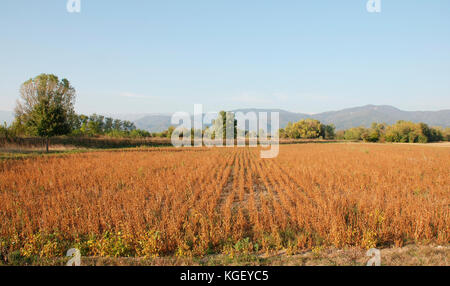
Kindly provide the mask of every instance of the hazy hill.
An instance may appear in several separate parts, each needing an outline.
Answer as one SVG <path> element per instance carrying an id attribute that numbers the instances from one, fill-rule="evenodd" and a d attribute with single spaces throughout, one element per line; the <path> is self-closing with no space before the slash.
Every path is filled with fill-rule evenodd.
<path id="1" fill-rule="evenodd" d="M 307 118 L 311 118 L 311 115 L 300 113 L 296 113 L 283 110 L 279 109 L 240 109 L 236 110 L 233 110 L 233 112 L 240 112 L 247 113 L 251 111 L 256 112 L 258 115 L 258 112 L 269 112 L 268 116 L 268 120 L 270 124 L 270 112 L 279 112 L 280 118 L 280 127 L 285 127 L 288 123 L 289 122 L 294 122 Z"/>
<path id="2" fill-rule="evenodd" d="M 139 119 L 135 120 L 134 121 L 135 124 L 137 128 L 147 130 L 153 132 L 160 132 L 168 129 L 168 128 L 171 124 L 171 115 L 161 114 L 155 114 L 153 115 L 147 115 Z"/>
<path id="3" fill-rule="evenodd" d="M 134 121 L 137 128 L 148 130 L 154 132 L 160 132 L 166 130 L 170 125 L 171 115 L 163 114 L 149 114 L 139 119 Z M 306 114 L 296 113 L 278 109 L 239 109 L 235 110 L 232 110 L 232 112 L 242 112 L 245 114 L 252 111 L 257 113 L 260 112 L 280 112 L 280 126 L 285 126 L 289 122 L 297 121 L 303 118 L 308 118 L 311 116 Z M 269 127 L 270 125 L 270 116 L 269 114 L 268 119 Z M 190 119 L 193 120 L 193 118 Z"/>
<path id="4" fill-rule="evenodd" d="M 307 118 L 312 118 L 317 119 L 326 124 L 334 124 L 338 130 L 361 126 L 370 127 L 372 122 L 384 122 L 389 124 L 393 124 L 399 120 L 406 120 L 416 122 L 423 122 L 433 126 L 439 126 L 450 127 L 450 110 L 432 111 L 404 111 L 392 106 L 382 105 L 379 106 L 373 105 L 350 108 L 336 111 L 331 111 L 312 115 L 292 112 L 278 109 L 241 109 L 233 110 L 233 112 L 242 112 L 246 113 L 251 111 L 256 112 L 270 112 L 272 111 L 280 113 L 280 127 L 282 128 L 286 126 L 288 122 L 295 122 Z M 161 131 L 167 129 L 170 125 L 171 115 L 147 115 L 135 121 L 137 127 L 151 131 Z"/>
<path id="5" fill-rule="evenodd" d="M 391 125 L 399 120 L 404 120 L 416 122 L 423 122 L 432 126 L 436 125 L 450 127 L 450 110 L 434 111 L 403 111 L 392 106 L 388 106 L 384 105 L 380 106 L 370 105 L 365 106 L 345 109 L 338 111 L 331 111 L 313 115 L 313 118 L 317 119 L 324 123 L 329 124 L 333 123 L 339 129 L 345 129 L 360 126 L 370 127 L 372 122 L 384 122 Z"/>

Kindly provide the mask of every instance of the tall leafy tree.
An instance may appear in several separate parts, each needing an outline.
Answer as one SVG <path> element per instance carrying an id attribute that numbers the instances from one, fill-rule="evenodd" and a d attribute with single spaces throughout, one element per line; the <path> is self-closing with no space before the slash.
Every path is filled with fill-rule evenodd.
<path id="1" fill-rule="evenodd" d="M 217 119 L 213 121 L 213 124 L 211 128 L 213 131 L 214 136 L 212 137 L 216 138 L 221 132 L 222 134 L 223 139 L 226 139 L 228 137 L 232 138 L 236 138 L 237 134 L 237 121 L 235 118 L 235 114 L 231 112 L 220 111 Z"/>
<path id="2" fill-rule="evenodd" d="M 29 133 L 42 137 L 46 139 L 46 150 L 48 153 L 50 137 L 65 135 L 71 132 L 74 115 L 75 90 L 66 79 L 59 80 L 58 77 L 52 74 L 42 74 L 23 83 L 20 89 L 20 98 L 17 102 L 15 113 L 16 121 L 24 125 Z"/>

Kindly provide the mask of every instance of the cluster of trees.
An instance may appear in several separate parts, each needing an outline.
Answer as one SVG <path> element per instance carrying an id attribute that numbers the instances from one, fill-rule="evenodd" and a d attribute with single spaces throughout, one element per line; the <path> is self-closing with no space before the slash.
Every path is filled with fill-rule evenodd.
<path id="1" fill-rule="evenodd" d="M 85 135 L 89 136 L 104 135 L 112 137 L 130 137 L 134 138 L 145 137 L 150 137 L 151 135 L 148 131 L 142 130 L 137 129 L 134 123 L 129 121 L 123 121 L 118 119 L 114 119 L 110 117 L 106 117 L 101 115 L 94 114 L 90 116 L 82 115 L 76 115 L 73 120 L 72 129 L 71 135 Z"/>
<path id="2" fill-rule="evenodd" d="M 59 80 L 57 76 L 49 74 L 42 74 L 23 83 L 20 89 L 21 98 L 17 103 L 15 110 L 15 121 L 11 129 L 16 133 L 30 134 L 46 138 L 48 152 L 49 137 L 71 133 L 71 122 L 75 115 L 74 107 L 75 95 L 75 90 L 66 79 Z"/>
<path id="3" fill-rule="evenodd" d="M 437 128 L 430 127 L 424 123 L 416 123 L 405 121 L 399 121 L 395 124 L 387 127 L 386 131 L 385 136 L 386 141 L 391 142 L 399 142 L 422 143 L 442 141 L 444 139 L 444 135 L 441 129 Z"/>
<path id="4" fill-rule="evenodd" d="M 306 119 L 293 123 L 289 122 L 285 128 L 279 130 L 279 134 L 280 138 L 299 139 L 335 139 L 335 125 L 327 125 L 323 124 L 319 121 L 314 119 Z"/>
<path id="5" fill-rule="evenodd" d="M 236 119 L 236 115 L 232 112 L 220 111 L 216 119 L 212 120 L 211 125 L 202 130 L 198 129 L 191 128 L 190 130 L 186 128 L 175 130 L 175 127 L 171 126 L 166 130 L 162 132 L 158 133 L 153 133 L 152 136 L 156 137 L 160 137 L 171 138 L 174 132 L 178 132 L 180 137 L 183 137 L 183 134 L 191 134 L 191 138 L 204 136 L 213 139 L 218 139 L 218 136 L 222 136 L 222 139 L 226 139 L 228 134 L 233 134 L 232 136 L 235 140 L 239 135 L 239 137 L 254 138 L 258 138 L 262 137 L 266 138 L 266 136 L 270 137 L 270 134 L 266 134 L 267 132 L 262 129 L 258 131 L 254 130 L 244 130 L 238 129 L 238 120 Z"/>
<path id="6" fill-rule="evenodd" d="M 174 132 L 177 132 L 179 137 L 183 137 L 183 134 L 188 134 L 190 132 L 191 138 L 205 136 L 209 136 L 213 139 L 222 134 L 223 139 L 226 139 L 226 135 L 234 131 L 234 138 L 236 138 L 238 133 L 237 128 L 237 121 L 235 118 L 234 114 L 230 112 L 220 111 L 217 118 L 213 120 L 211 125 L 202 130 L 198 129 L 191 128 L 190 130 L 188 128 L 184 128 L 176 130 L 175 126 L 171 126 L 166 130 L 159 133 L 153 133 L 152 136 L 157 137 L 171 138 Z M 229 124 L 227 128 L 227 121 Z M 234 130 L 230 129 L 234 127 Z"/>
<path id="7" fill-rule="evenodd" d="M 289 122 L 286 128 L 279 130 L 280 138 L 299 139 L 327 139 L 350 140 L 361 140 L 367 142 L 385 142 L 422 143 L 443 141 L 450 141 L 450 128 L 431 127 L 424 123 L 415 123 L 408 121 L 399 121 L 391 126 L 384 123 L 372 123 L 371 128 L 359 127 L 352 128 L 335 132 L 335 125 L 326 125 L 317 120 L 311 119 L 306 119 L 295 123 Z"/>
<path id="8" fill-rule="evenodd" d="M 386 124 L 382 123 L 380 124 L 376 123 L 372 123 L 371 128 L 360 127 L 356 127 L 345 130 L 341 130 L 336 133 L 336 138 L 340 140 L 363 140 L 367 142 L 376 142 L 380 141 L 385 133 L 386 129 Z"/>
<path id="9" fill-rule="evenodd" d="M 390 125 L 383 123 L 373 123 L 370 128 L 358 127 L 342 131 L 338 131 L 336 137 L 342 140 L 362 140 L 368 142 L 385 142 L 418 143 L 436 142 L 445 140 L 450 142 L 450 128 L 445 129 L 437 127 L 430 127 L 424 123 L 415 123 L 408 121 L 398 121 L 396 124 Z"/>
<path id="10" fill-rule="evenodd" d="M 209 137 L 212 139 L 216 139 L 221 134 L 223 139 L 227 139 L 227 134 L 233 134 L 233 138 L 237 138 L 237 121 L 235 117 L 234 113 L 230 112 L 220 111 L 218 115 L 217 119 L 213 120 L 212 125 L 204 130 L 204 135 Z"/>
<path id="11" fill-rule="evenodd" d="M 298 139 L 323 139 L 330 140 L 334 139 L 343 140 L 359 140 L 367 142 L 399 142 L 422 143 L 442 141 L 450 141 L 450 128 L 430 127 L 426 124 L 422 123 L 416 123 L 405 121 L 400 121 L 392 125 L 388 125 L 384 123 L 373 123 L 370 128 L 361 127 L 357 127 L 344 130 L 335 131 L 335 126 L 322 124 L 320 121 L 312 119 L 307 119 L 294 123 L 289 122 L 285 129 L 279 129 L 279 134 L 280 138 Z M 190 129 L 191 137 L 203 135 L 215 139 L 216 134 L 221 134 L 225 138 L 227 133 L 226 126 L 226 112 L 220 112 L 217 120 L 214 120 L 212 125 L 203 130 Z M 234 120 L 235 124 L 229 126 L 234 126 L 234 137 L 238 136 L 253 136 L 257 137 L 262 134 L 262 130 L 254 134 L 251 132 L 237 129 L 237 123 L 233 116 L 229 116 L 228 120 Z M 160 133 L 153 133 L 152 136 L 157 137 L 171 138 L 176 127 L 171 126 L 166 130 Z M 189 130 L 185 129 L 183 134 L 189 134 Z M 182 137 L 181 131 L 179 136 Z"/>
<path id="12" fill-rule="evenodd" d="M 11 126 L 3 125 L 0 130 L 0 134 L 4 137 L 26 135 L 42 137 L 46 139 L 46 148 L 48 152 L 49 139 L 54 136 L 67 135 L 86 135 L 90 136 L 99 135 L 107 135 L 117 137 L 143 137 L 150 136 L 149 132 L 141 130 L 137 130 L 133 123 L 110 118 L 106 118 L 95 114 L 91 116 L 77 115 L 74 110 L 75 94 L 75 90 L 66 78 L 61 80 L 56 76 L 51 74 L 42 74 L 23 83 L 20 89 L 20 98 L 17 102 L 15 110 L 15 120 Z"/>
<path id="13" fill-rule="evenodd" d="M 7 138 L 8 138 L 10 131 L 9 133 L 9 128 L 6 123 L 5 121 L 3 125 L 0 125 L 0 137 Z"/>
<path id="14" fill-rule="evenodd" d="M 155 132 L 151 134 L 153 136 L 151 137 L 167 138 L 171 138 L 171 136 L 175 128 L 174 126 L 170 126 L 168 129 L 161 132 Z"/>
<path id="15" fill-rule="evenodd" d="M 48 136 L 50 137 L 58 135 L 79 136 L 105 136 L 119 138 L 137 138 L 150 137 L 153 135 L 149 132 L 144 130 L 137 129 L 133 122 L 116 119 L 95 114 L 88 116 L 75 114 L 68 119 L 68 128 L 63 132 Z M 5 122 L 0 128 L 0 136 L 5 137 L 30 136 L 41 136 L 41 132 L 37 132 L 29 122 L 17 116 L 12 125 L 8 127 Z"/>

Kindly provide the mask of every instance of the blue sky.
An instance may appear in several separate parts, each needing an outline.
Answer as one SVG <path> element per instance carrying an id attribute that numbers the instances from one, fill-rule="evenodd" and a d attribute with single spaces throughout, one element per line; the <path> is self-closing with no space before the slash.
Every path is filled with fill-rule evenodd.
<path id="1" fill-rule="evenodd" d="M 81 13 L 67 13 L 65 0 L 3 0 L 0 4 L 0 110 L 12 110 L 19 95 L 19 87 L 25 80 L 44 72 L 68 78 L 77 90 L 76 111 L 84 113 L 142 113 L 192 111 L 194 103 L 202 103 L 207 111 L 252 107 L 285 109 L 291 111 L 313 113 L 368 104 L 390 104 L 406 110 L 437 110 L 450 108 L 450 0 L 382 0 L 382 13 L 367 13 L 365 0 L 271 0 L 190 0 L 128 1 L 81 0 Z"/>

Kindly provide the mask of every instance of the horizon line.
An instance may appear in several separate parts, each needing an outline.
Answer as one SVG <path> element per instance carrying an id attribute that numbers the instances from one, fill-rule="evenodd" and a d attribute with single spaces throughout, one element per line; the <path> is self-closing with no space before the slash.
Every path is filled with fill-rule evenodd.
<path id="1" fill-rule="evenodd" d="M 271 108 L 265 107 L 255 107 L 235 108 L 228 110 L 222 109 L 218 111 L 211 111 L 207 113 L 216 113 L 222 111 L 232 112 L 238 110 L 277 110 L 297 114 L 315 115 L 324 113 L 341 111 L 349 109 L 367 107 L 390 107 L 400 110 L 398 111 L 413 112 L 431 112 L 450 111 L 450 108 L 439 109 L 435 110 L 412 110 L 402 109 L 397 107 L 393 105 L 385 104 L 364 104 L 366 105 L 361 105 L 346 107 L 339 109 L 328 110 L 320 112 L 313 112 L 293 111 L 281 108 L 275 107 Z M 104 114 L 115 115 L 169 115 L 179 111 L 174 111 L 170 112 L 138 112 L 134 113 L 130 112 L 95 112 L 89 114 L 96 114 L 100 115 Z M 8 110 L 0 109 L 0 112 L 9 112 L 14 113 L 14 110 Z M 88 114 L 90 113 L 79 112 L 75 112 L 78 114 Z"/>

